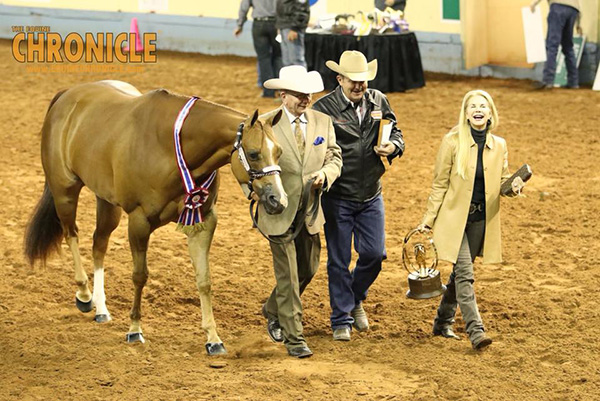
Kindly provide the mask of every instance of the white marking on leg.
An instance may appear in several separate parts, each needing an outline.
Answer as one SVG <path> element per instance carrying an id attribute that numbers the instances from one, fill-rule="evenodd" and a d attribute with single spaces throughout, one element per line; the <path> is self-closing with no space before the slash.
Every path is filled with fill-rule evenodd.
<path id="1" fill-rule="evenodd" d="M 104 315 L 111 316 L 106 306 L 106 300 L 104 288 L 104 267 L 96 267 L 94 271 L 94 278 L 93 295 L 92 299 L 96 309 L 96 315 Z"/>

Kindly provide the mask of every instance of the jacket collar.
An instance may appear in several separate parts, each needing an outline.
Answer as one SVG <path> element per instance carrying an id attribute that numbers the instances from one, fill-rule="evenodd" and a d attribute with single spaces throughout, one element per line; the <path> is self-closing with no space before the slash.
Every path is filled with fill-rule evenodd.
<path id="1" fill-rule="evenodd" d="M 489 130 L 486 133 L 486 139 L 485 146 L 489 148 L 489 149 L 493 149 L 494 147 L 494 141 L 495 143 L 493 136 Z M 470 147 L 476 146 L 476 143 L 473 138 L 471 134 L 470 136 Z"/>
<path id="2" fill-rule="evenodd" d="M 345 95 L 342 90 L 342 87 L 338 85 L 334 92 L 334 98 L 339 107 L 341 111 L 345 111 L 352 107 L 351 102 Z M 368 88 L 363 98 L 369 103 L 376 105 L 376 104 L 373 100 L 371 95 Z"/>

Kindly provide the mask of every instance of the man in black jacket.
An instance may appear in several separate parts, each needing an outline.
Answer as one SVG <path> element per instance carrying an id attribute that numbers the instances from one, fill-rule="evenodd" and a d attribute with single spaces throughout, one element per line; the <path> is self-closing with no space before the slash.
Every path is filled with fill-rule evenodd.
<path id="1" fill-rule="evenodd" d="M 384 212 L 380 178 L 386 170 L 381 157 L 386 157 L 389 163 L 395 158 L 402 155 L 405 147 L 401 131 L 396 126 L 396 118 L 385 95 L 376 89 L 367 89 L 367 82 L 375 78 L 377 70 L 377 60 L 367 63 L 365 56 L 357 51 L 345 51 L 341 56 L 339 65 L 333 61 L 327 61 L 326 66 L 338 73 L 337 78 L 339 85 L 335 90 L 317 101 L 312 108 L 330 116 L 334 124 L 337 144 L 341 147 L 343 163 L 342 174 L 322 197 L 322 205 L 325 217 L 325 233 L 328 255 L 327 266 L 331 309 L 331 322 L 334 340 L 350 341 L 351 326 L 360 331 L 368 330 L 369 323 L 361 302 L 366 299 L 368 289 L 381 271 L 382 262 L 386 257 L 385 251 Z M 389 139 L 378 144 L 379 126 L 387 120 L 391 129 Z M 349 271 L 353 235 L 355 249 L 359 256 L 353 271 Z"/>
<path id="2" fill-rule="evenodd" d="M 277 0 L 276 15 L 276 26 L 280 31 L 282 41 L 281 45 L 283 66 L 296 65 L 301 65 L 306 68 L 304 40 L 305 31 L 310 17 L 310 6 L 308 0 Z"/>

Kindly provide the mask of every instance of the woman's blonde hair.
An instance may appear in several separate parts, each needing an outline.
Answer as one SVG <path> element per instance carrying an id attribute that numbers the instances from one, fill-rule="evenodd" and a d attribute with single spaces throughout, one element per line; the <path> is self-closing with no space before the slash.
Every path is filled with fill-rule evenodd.
<path id="1" fill-rule="evenodd" d="M 482 90 L 474 90 L 469 92 L 464 96 L 460 112 L 458 125 L 452 128 L 451 132 L 456 132 L 458 136 L 457 167 L 458 174 L 464 179 L 466 180 L 471 141 L 471 137 L 470 125 L 466 113 L 466 109 L 471 98 L 475 96 L 482 96 L 488 102 L 491 113 L 490 121 L 488 123 L 488 132 L 493 130 L 498 126 L 499 120 L 497 110 L 492 98 L 488 93 Z"/>

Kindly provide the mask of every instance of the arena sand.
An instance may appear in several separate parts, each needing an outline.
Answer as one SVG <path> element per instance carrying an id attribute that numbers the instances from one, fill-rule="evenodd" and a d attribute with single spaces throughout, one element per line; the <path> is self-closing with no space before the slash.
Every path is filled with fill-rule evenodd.
<path id="1" fill-rule="evenodd" d="M 211 254 L 214 306 L 219 332 L 229 352 L 225 357 L 209 358 L 205 353 L 199 301 L 184 236 L 171 224 L 154 232 L 148 253 L 150 277 L 143 296 L 143 321 L 147 344 L 131 346 L 124 342 L 132 299 L 131 264 L 125 220 L 114 233 L 106 260 L 106 302 L 114 320 L 107 324 L 94 324 L 92 314 L 80 314 L 74 305 L 74 275 L 69 250 L 51 258 L 47 266 L 30 268 L 22 256 L 22 239 L 26 223 L 42 191 L 44 179 L 40 159 L 40 129 L 49 101 L 57 91 L 84 82 L 115 78 L 132 83 L 143 92 L 162 87 L 182 94 L 197 95 L 249 113 L 258 107 L 263 113 L 277 106 L 272 101 L 258 97 L 254 59 L 160 52 L 158 64 L 145 66 L 139 73 L 33 72 L 11 58 L 9 41 L 0 42 L 1 109 L 0 210 L 0 400 L 476 400 L 600 400 L 599 288 L 600 265 L 598 216 L 600 212 L 600 93 L 588 89 L 533 92 L 527 81 L 428 76 L 426 88 L 388 95 L 408 144 L 405 156 L 391 167 L 383 178 L 385 203 L 388 259 L 365 304 L 373 328 L 367 333 L 354 333 L 351 343 L 333 343 L 328 323 L 329 307 L 324 250 L 319 271 L 303 297 L 305 336 L 316 355 L 308 360 L 294 360 L 268 339 L 259 309 L 275 282 L 267 242 L 251 228 L 246 202 L 227 167 L 222 169 L 222 186 L 219 201 L 219 222 Z M 476 265 L 476 290 L 483 320 L 494 343 L 485 353 L 472 351 L 459 316 L 456 326 L 461 342 L 431 336 L 431 325 L 439 298 L 421 301 L 406 299 L 407 281 L 400 261 L 403 236 L 421 220 L 431 183 L 434 160 L 442 136 L 455 124 L 463 94 L 474 88 L 483 88 L 493 95 L 501 117 L 497 133 L 508 140 L 510 165 L 513 171 L 526 161 L 535 171 L 522 199 L 502 200 L 504 262 L 500 265 Z M 94 229 L 95 205 L 92 193 L 83 190 L 78 216 L 82 257 L 91 278 L 91 237 Z M 444 280 L 449 276 L 450 265 L 440 266 Z"/>

